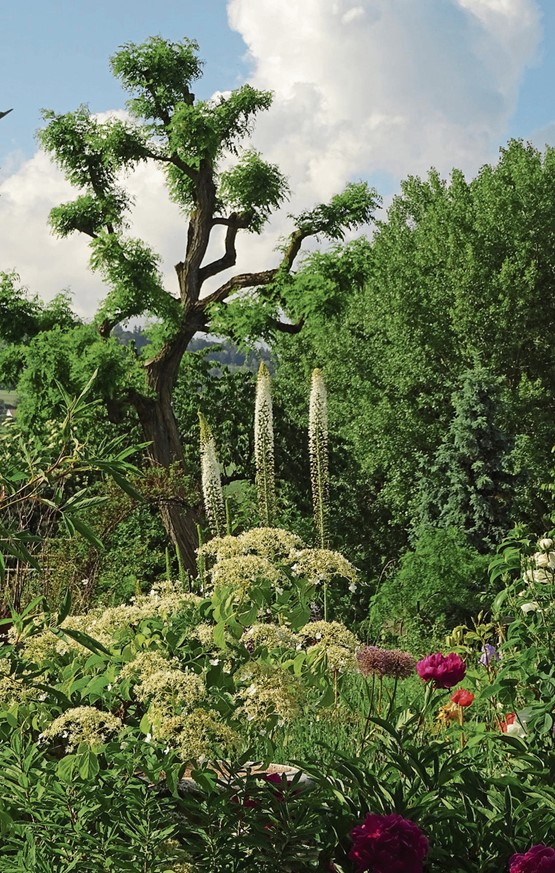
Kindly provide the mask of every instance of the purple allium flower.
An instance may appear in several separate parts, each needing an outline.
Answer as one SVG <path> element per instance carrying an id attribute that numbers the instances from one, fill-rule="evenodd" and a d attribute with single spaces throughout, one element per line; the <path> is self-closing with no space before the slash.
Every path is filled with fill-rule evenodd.
<path id="1" fill-rule="evenodd" d="M 441 688 L 448 689 L 454 686 L 464 678 L 466 670 L 464 663 L 458 654 L 454 653 L 450 653 L 445 656 L 440 653 L 427 656 L 416 664 L 416 670 L 419 676 L 425 681 L 433 681 L 437 688 Z"/>
<path id="2" fill-rule="evenodd" d="M 386 649 L 374 646 L 363 646 L 356 652 L 356 658 L 359 671 L 365 676 L 371 675 L 388 676 L 400 679 L 407 678 L 413 673 L 417 659 L 409 653 L 398 649 Z"/>
<path id="3" fill-rule="evenodd" d="M 483 647 L 483 653 L 480 658 L 479 662 L 484 666 L 488 666 L 494 661 L 498 662 L 500 658 L 499 652 L 497 651 L 496 647 L 489 643 L 485 643 Z"/>
<path id="4" fill-rule="evenodd" d="M 555 873 L 555 848 L 540 844 L 532 847 L 525 853 L 513 855 L 510 860 L 510 869 L 509 873 Z"/>
<path id="5" fill-rule="evenodd" d="M 428 840 L 415 823 L 406 819 L 395 813 L 387 815 L 380 815 L 369 813 L 362 824 L 354 828 L 351 833 L 353 844 L 349 857 L 355 864 L 357 873 L 412 873 L 422 873 L 424 859 L 428 850 Z"/>

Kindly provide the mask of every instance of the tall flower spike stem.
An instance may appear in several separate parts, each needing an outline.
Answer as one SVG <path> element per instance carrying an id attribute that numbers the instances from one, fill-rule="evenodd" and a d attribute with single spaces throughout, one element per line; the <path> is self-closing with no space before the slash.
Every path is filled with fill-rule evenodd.
<path id="1" fill-rule="evenodd" d="M 225 508 L 218 461 L 216 451 L 215 441 L 211 430 L 204 416 L 199 411 L 201 468 L 203 499 L 210 529 L 214 536 L 224 536 L 226 528 Z"/>
<path id="2" fill-rule="evenodd" d="M 256 386 L 255 415 L 254 426 L 254 439 L 256 474 L 256 482 L 259 508 L 260 524 L 265 527 L 273 527 L 276 501 L 274 451 L 273 414 L 271 392 L 271 379 L 269 370 L 262 361 L 258 371 Z"/>
<path id="3" fill-rule="evenodd" d="M 309 408 L 309 451 L 313 507 L 314 519 L 319 541 L 320 548 L 326 548 L 328 544 L 329 484 L 328 435 L 327 394 L 321 369 L 315 369 L 312 374 Z"/>
<path id="4" fill-rule="evenodd" d="M 203 594 L 205 585 L 205 575 L 206 567 L 204 554 L 202 553 L 201 548 L 203 544 L 203 540 L 202 529 L 199 523 L 196 525 L 198 541 L 197 564 L 199 590 Z"/>

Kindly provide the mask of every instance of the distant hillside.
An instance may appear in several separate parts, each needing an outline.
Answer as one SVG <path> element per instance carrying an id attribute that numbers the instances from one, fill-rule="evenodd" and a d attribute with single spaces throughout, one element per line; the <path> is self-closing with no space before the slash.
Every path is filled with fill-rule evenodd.
<path id="1" fill-rule="evenodd" d="M 208 359 L 218 364 L 232 368 L 247 368 L 256 372 L 261 360 L 270 366 L 271 358 L 270 350 L 262 347 L 255 353 L 246 354 L 241 351 L 232 343 L 228 340 L 219 341 L 215 338 L 194 337 L 187 350 L 194 352 L 209 350 L 207 354 Z M 140 327 L 136 327 L 132 330 L 126 330 L 118 324 L 111 333 L 123 344 L 133 342 L 138 352 L 150 342 Z"/>

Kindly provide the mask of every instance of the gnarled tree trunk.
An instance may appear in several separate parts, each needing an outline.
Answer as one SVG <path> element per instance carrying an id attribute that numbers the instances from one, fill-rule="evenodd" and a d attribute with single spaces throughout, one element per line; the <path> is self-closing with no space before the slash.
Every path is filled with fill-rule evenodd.
<path id="1" fill-rule="evenodd" d="M 183 451 L 178 427 L 169 397 L 163 394 L 155 399 L 138 395 L 134 396 L 133 401 L 145 438 L 151 443 L 148 450 L 153 467 L 168 471 L 175 465 L 185 473 L 183 465 Z M 196 551 L 198 545 L 197 522 L 199 518 L 199 512 L 195 505 L 197 495 L 184 492 L 177 481 L 175 489 L 171 488 L 172 477 L 168 477 L 168 494 L 161 497 L 159 505 L 162 522 L 180 557 L 182 564 L 190 574 L 195 575 L 197 566 Z"/>

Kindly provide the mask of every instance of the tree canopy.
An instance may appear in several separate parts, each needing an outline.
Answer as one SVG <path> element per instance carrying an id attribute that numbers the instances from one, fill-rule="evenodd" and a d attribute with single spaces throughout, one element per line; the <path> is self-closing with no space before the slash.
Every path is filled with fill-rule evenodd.
<path id="1" fill-rule="evenodd" d="M 530 145 L 513 140 L 501 152 L 498 164 L 483 167 L 474 179 L 468 180 L 456 169 L 446 181 L 433 170 L 426 179 L 408 177 L 370 242 L 362 250 L 361 274 L 366 278 L 341 304 L 336 314 L 313 321 L 301 354 L 285 336 L 279 340 L 278 395 L 302 397 L 311 366 L 323 366 L 330 396 L 330 423 L 335 439 L 347 443 L 353 487 L 368 508 L 365 530 L 352 524 L 350 537 L 372 539 L 383 524 L 372 561 L 381 555 L 386 561 L 408 542 L 422 521 L 423 488 L 435 507 L 433 523 L 451 525 L 456 521 L 468 533 L 477 526 L 482 549 L 493 529 L 504 529 L 519 521 L 536 522 L 547 510 L 541 487 L 549 478 L 553 440 L 552 422 L 555 381 L 552 335 L 555 325 L 555 300 L 551 289 L 555 270 L 555 150 L 549 148 L 542 154 Z M 476 405 L 479 380 L 490 392 Z M 469 446 L 482 446 L 471 458 Z"/>
<path id="2" fill-rule="evenodd" d="M 278 167 L 265 161 L 250 145 L 249 136 L 257 114 L 270 108 L 272 95 L 248 85 L 206 101 L 197 100 L 191 88 L 203 71 L 196 42 L 186 39 L 175 43 L 153 36 L 144 43 L 124 45 L 111 59 L 111 69 L 129 95 L 127 119 L 98 120 L 85 105 L 63 115 L 45 111 L 46 126 L 40 133 L 41 142 L 79 193 L 76 199 L 52 209 L 50 219 L 53 231 L 62 238 L 76 232 L 90 237 L 91 266 L 109 289 L 94 321 L 100 338 L 108 340 L 114 327 L 137 315 L 158 319 L 157 341 L 141 360 L 143 380 L 138 385 L 133 367 L 131 380 L 112 387 L 107 398 L 109 413 L 114 420 L 121 419 L 128 407 L 134 408 L 150 446 L 153 463 L 166 469 L 183 462 L 183 448 L 171 401 L 183 356 L 195 334 L 219 326 L 214 307 L 247 291 L 250 306 L 254 288 L 256 320 L 249 319 L 247 334 L 252 338 L 277 332 L 297 333 L 304 325 L 313 289 L 296 285 L 292 277 L 303 242 L 311 236 L 339 242 L 346 232 L 369 222 L 380 198 L 364 182 L 352 183 L 328 201 L 290 217 L 292 230 L 283 244 L 278 264 L 266 270 L 231 274 L 207 294 L 203 285 L 236 266 L 238 233 L 259 233 L 269 218 L 288 196 L 288 183 Z M 126 174 L 147 160 L 159 166 L 165 172 L 168 194 L 183 212 L 183 250 L 177 254 L 175 289 L 163 287 L 159 256 L 146 241 L 131 236 L 129 226 L 130 195 L 124 184 Z M 184 517 L 178 502 L 169 501 L 162 514 L 166 525 L 188 566 L 193 567 L 196 535 L 193 518 Z M 209 247 L 215 231 L 224 228 L 225 234 L 220 256 L 210 259 Z"/>

